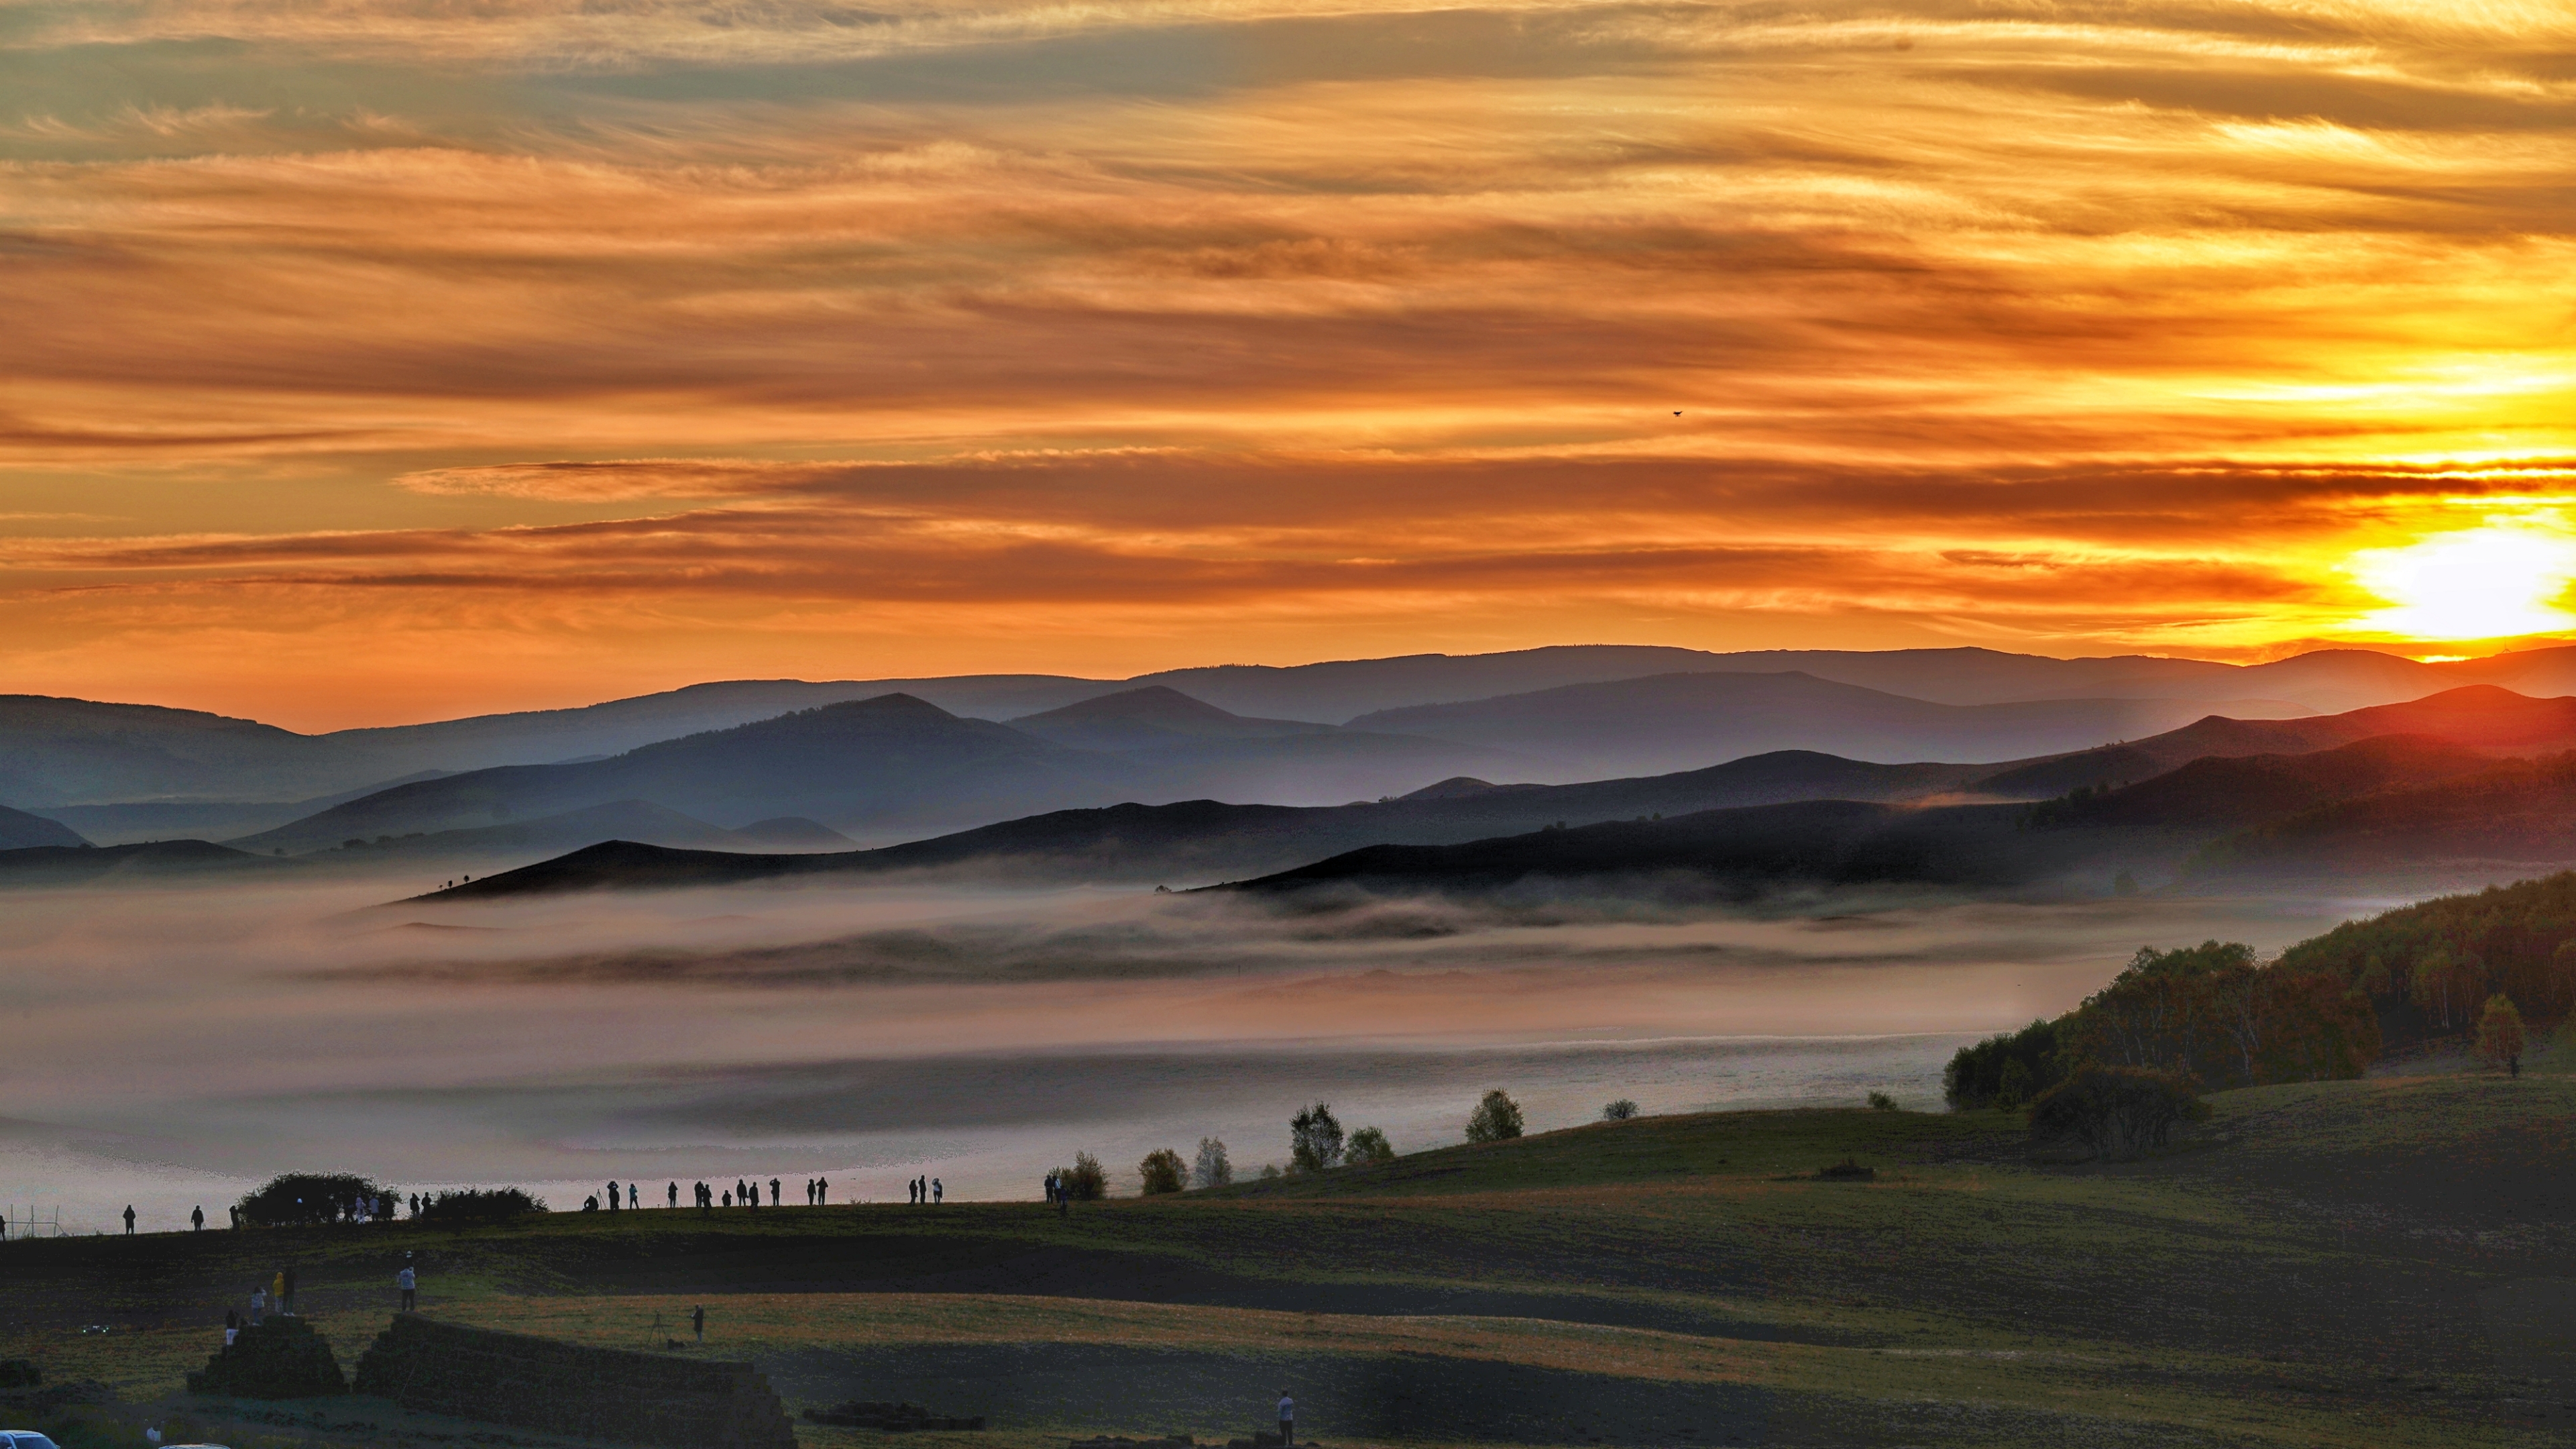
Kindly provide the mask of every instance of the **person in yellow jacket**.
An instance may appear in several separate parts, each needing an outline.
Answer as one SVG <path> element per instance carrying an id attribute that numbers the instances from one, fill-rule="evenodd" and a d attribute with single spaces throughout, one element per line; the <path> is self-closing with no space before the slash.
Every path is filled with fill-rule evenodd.
<path id="1" fill-rule="evenodd" d="M 281 1315 L 292 1312 L 287 1296 L 285 1273 L 281 1270 L 274 1275 L 271 1286 L 270 1301 Z"/>

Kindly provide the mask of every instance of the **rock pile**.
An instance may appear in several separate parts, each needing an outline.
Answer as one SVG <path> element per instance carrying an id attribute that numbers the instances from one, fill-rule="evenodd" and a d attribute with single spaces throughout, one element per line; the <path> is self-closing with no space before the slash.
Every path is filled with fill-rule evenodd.
<path id="1" fill-rule="evenodd" d="M 275 1316 L 258 1325 L 242 1327 L 231 1342 L 211 1357 L 204 1369 L 188 1373 L 186 1383 L 191 1393 L 259 1399 L 288 1399 L 344 1395 L 349 1387 L 327 1341 L 303 1317 Z"/>
<path id="2" fill-rule="evenodd" d="M 923 1406 L 906 1403 L 850 1400 L 827 1409 L 806 1409 L 804 1417 L 810 1421 L 826 1425 L 869 1428 L 889 1432 L 933 1430 L 982 1430 L 987 1426 L 984 1416 L 956 1417 L 931 1415 Z"/>
<path id="3" fill-rule="evenodd" d="M 404 1313 L 374 1343 L 358 1366 L 356 1392 L 391 1399 L 403 1408 L 634 1445 L 690 1449 L 795 1449 L 793 1425 L 766 1379 L 747 1363 L 701 1362 L 644 1352 L 592 1348 L 524 1335 L 468 1328 Z"/>

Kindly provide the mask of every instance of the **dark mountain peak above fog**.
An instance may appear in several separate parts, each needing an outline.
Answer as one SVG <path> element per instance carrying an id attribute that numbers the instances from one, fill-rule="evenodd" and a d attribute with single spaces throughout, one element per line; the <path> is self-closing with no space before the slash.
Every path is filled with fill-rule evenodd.
<path id="1" fill-rule="evenodd" d="M 1491 782 L 1468 776 L 1454 776 L 1399 797 L 1407 801 L 1425 801 L 1463 799 L 1490 794 L 1502 788 Z"/>
<path id="2" fill-rule="evenodd" d="M 84 847 L 90 843 L 78 833 L 51 819 L 0 806 L 0 851 L 33 847 Z"/>
<path id="3" fill-rule="evenodd" d="M 2554 746 L 2576 743 L 2576 697 L 2534 698 L 2494 684 L 2476 684 L 2450 689 L 2415 700 L 2354 710 L 2331 718 L 2364 736 L 2401 732 L 2430 735 L 2456 744 L 2493 747 Z"/>
<path id="4" fill-rule="evenodd" d="M 1334 727 L 1302 721 L 1264 719 L 1237 715 L 1165 685 L 1153 685 L 1095 697 L 1041 713 L 1013 718 L 1011 727 L 1040 737 L 1083 748 L 1130 749 L 1189 739 L 1252 739 L 1334 732 Z"/>

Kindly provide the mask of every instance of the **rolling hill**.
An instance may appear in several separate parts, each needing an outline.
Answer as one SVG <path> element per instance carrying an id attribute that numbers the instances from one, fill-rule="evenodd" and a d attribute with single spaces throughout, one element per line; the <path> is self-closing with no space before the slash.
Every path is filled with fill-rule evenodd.
<path id="1" fill-rule="evenodd" d="M 1241 805 L 1205 800 L 1054 812 L 876 850 L 795 857 L 672 851 L 624 842 L 481 879 L 440 898 L 473 899 L 555 891 L 724 884 L 759 879 L 933 871 L 956 877 L 1020 881 L 1164 883 L 1258 874 L 1386 839 L 1457 843 L 1569 820 L 1584 823 L 1834 795 L 1876 800 L 1913 800 L 1951 790 L 1976 772 L 1975 767 L 1939 765 L 1883 766 L 1803 752 L 1785 752 L 1676 775 L 1565 786 L 1492 786 L 1479 781 L 1445 781 L 1398 800 L 1333 807 Z"/>
<path id="2" fill-rule="evenodd" d="M 57 821 L 0 806 L 0 851 L 34 847 L 81 847 L 91 844 L 80 835 Z"/>
<path id="3" fill-rule="evenodd" d="M 2432 665 L 2354 649 L 2323 651 L 2256 667 L 2140 656 L 2064 660 L 1978 649 L 1716 653 L 1658 646 L 1575 645 L 1465 656 L 1431 654 L 1281 667 L 1234 665 L 1168 670 L 1123 681 L 1048 675 L 967 675 L 922 679 L 717 681 L 585 706 L 306 735 L 200 711 L 24 695 L 0 697 L 0 796 L 27 807 L 127 804 L 271 804 L 323 796 L 424 774 L 593 758 L 825 705 L 903 692 L 960 715 L 1005 722 L 1140 688 L 1163 685 L 1227 712 L 1258 719 L 1332 725 L 1389 709 L 1462 703 L 1661 674 L 1802 672 L 1818 679 L 1960 707 L 2086 699 L 2196 701 L 2175 706 L 2185 719 L 2200 714 L 2285 715 L 2407 700 L 2465 683 L 2489 683 L 2532 693 L 2576 693 L 2576 649 L 2556 648 Z M 2152 732 L 2157 715 L 2121 718 L 2104 739 Z M 1911 758 L 1958 753 L 1926 746 L 1902 751 Z M 1831 746 L 1823 738 L 1775 743 Z M 179 828 L 169 819 L 141 829 Z M 2256 702 L 2231 712 L 2224 701 Z"/>
<path id="4" fill-rule="evenodd" d="M 1583 883 L 1585 890 L 1744 893 L 1791 885 L 1891 884 L 1981 889 L 2068 886 L 2098 891 L 2124 870 L 2170 874 L 2242 857 L 2221 854 L 2241 840 L 2314 839 L 2326 822 L 2374 822 L 2385 848 L 2370 865 L 2409 865 L 2459 848 L 2460 841 L 2539 840 L 2555 831 L 2567 855 L 2576 857 L 2576 755 L 2500 764 L 2474 750 L 2439 740 L 2402 736 L 2371 739 L 2313 754 L 2202 759 L 2124 788 L 2032 804 L 1983 804 L 1918 807 L 1830 800 L 1722 810 L 1656 821 L 1617 821 L 1451 845 L 1369 847 L 1243 883 L 1240 888 L 1274 893 L 1340 885 L 1382 893 L 1479 893 Z"/>
<path id="5" fill-rule="evenodd" d="M 2167 731 L 2211 712 L 2204 703 L 2163 699 L 2069 699 L 1961 706 L 1934 703 L 1793 672 L 1766 674 L 1705 672 L 1669 674 L 1446 705 L 1408 707 L 1362 716 L 1351 727 L 1417 735 L 1506 750 L 1559 762 L 1560 773 L 1656 773 L 1780 749 L 1810 749 L 1863 760 L 2013 761 Z M 2265 712 L 2292 712 L 2297 707 L 2281 705 Z"/>
<path id="6" fill-rule="evenodd" d="M 73 886 L 147 880 L 166 882 L 176 879 L 253 876 L 297 870 L 296 865 L 201 841 L 168 841 L 99 847 L 45 846 L 0 850 L 0 888 Z"/>
<path id="7" fill-rule="evenodd" d="M 482 827 L 640 799 L 699 818 L 750 820 L 793 814 L 838 821 L 951 821 L 1008 814 L 1028 804 L 1087 803 L 1125 788 L 1128 773 L 1114 757 L 1064 749 L 1002 725 L 960 718 L 916 698 L 900 694 L 821 707 L 751 724 L 646 746 L 605 760 L 472 771 L 382 791 L 233 843 L 245 849 L 297 853 L 338 846 L 344 841 Z"/>

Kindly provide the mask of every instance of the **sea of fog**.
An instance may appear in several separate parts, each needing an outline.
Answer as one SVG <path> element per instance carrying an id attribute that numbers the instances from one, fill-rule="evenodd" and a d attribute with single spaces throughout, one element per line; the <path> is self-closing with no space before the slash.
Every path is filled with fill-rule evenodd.
<path id="1" fill-rule="evenodd" d="M 1036 1198 L 1044 1172 L 1089 1150 L 1127 1192 L 1147 1151 L 1221 1138 L 1240 1173 L 1286 1159 L 1287 1119 L 1304 1103 L 1327 1101 L 1346 1128 L 1380 1126 L 1402 1151 L 1454 1143 L 1484 1090 L 1511 1091 L 1534 1131 L 1584 1122 L 1621 1096 L 1650 1112 L 1859 1101 L 1871 1089 L 1937 1111 L 1941 1065 L 1961 1042 L 2066 1009 L 2109 978 L 2139 945 L 2242 938 L 2267 951 L 2389 902 L 2132 899 L 2045 905 L 1842 897 L 1719 911 L 1522 901 L 1504 910 L 1406 903 L 1291 911 L 1231 897 L 881 887 L 576 897 L 498 907 L 385 907 L 387 884 L 342 880 L 301 888 L 157 887 L 9 894 L 0 960 L 0 1204 L 80 1232 L 111 1230 L 129 1202 L 145 1230 L 178 1228 L 194 1205 L 221 1225 L 226 1203 L 281 1170 L 360 1172 L 401 1189 L 517 1183 L 568 1209 L 604 1184 L 782 1179 L 791 1204 L 808 1176 L 829 1179 L 833 1201 L 899 1201 L 914 1174 L 939 1177 L 951 1199 Z"/>

